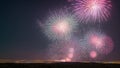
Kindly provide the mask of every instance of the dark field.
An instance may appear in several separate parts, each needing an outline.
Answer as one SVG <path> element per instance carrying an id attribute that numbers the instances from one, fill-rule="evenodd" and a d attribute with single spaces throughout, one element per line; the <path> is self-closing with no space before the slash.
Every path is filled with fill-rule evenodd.
<path id="1" fill-rule="evenodd" d="M 1 63 L 0 66 L 0 68 L 120 68 L 120 65 L 118 64 L 114 64 L 110 63 L 106 64 L 98 63 Z"/>

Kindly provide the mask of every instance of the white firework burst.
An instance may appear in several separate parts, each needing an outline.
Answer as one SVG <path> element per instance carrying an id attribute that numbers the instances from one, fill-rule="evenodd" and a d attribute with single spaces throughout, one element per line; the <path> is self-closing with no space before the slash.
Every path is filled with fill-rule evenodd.
<path id="1" fill-rule="evenodd" d="M 52 12 L 48 18 L 48 21 L 47 19 L 46 23 L 44 27 L 44 31 L 47 37 L 48 35 L 49 39 L 56 40 L 62 40 L 60 39 L 64 40 L 62 39 L 66 40 L 70 39 L 72 35 L 76 28 L 77 24 L 77 19 L 76 21 L 75 16 L 70 13 L 66 10 L 60 10 Z"/>

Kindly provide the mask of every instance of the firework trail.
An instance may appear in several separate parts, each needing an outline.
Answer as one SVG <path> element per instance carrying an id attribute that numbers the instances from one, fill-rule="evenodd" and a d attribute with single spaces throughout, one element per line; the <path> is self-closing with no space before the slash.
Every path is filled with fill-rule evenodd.
<path id="1" fill-rule="evenodd" d="M 48 18 L 48 20 L 47 20 L 45 25 L 44 28 L 44 33 L 47 34 L 45 35 L 49 37 L 49 39 L 54 40 L 66 40 L 70 39 L 70 38 L 77 27 L 76 28 L 77 24 L 77 20 L 76 20 L 74 15 L 70 13 L 66 10 L 60 10 L 52 12 Z"/>
<path id="2" fill-rule="evenodd" d="M 81 22 L 85 23 L 94 22 L 95 23 L 96 22 L 101 23 L 101 21 L 107 21 L 110 16 L 110 12 L 112 5 L 111 6 L 111 1 L 109 0 L 75 0 L 71 2 L 73 3 L 72 4 L 74 11 L 75 14 Z"/>
<path id="3" fill-rule="evenodd" d="M 61 61 L 62 60 L 64 62 L 72 62 L 72 61 L 74 54 L 74 48 L 70 47 L 72 48 L 68 48 L 68 52 L 67 56 L 63 59 L 59 60 Z"/>
<path id="4" fill-rule="evenodd" d="M 74 62 L 79 61 L 77 62 L 81 61 L 82 57 L 83 56 L 85 55 L 81 55 L 85 52 L 81 50 L 84 50 L 80 47 L 78 42 L 74 40 L 68 40 L 70 41 L 58 42 L 57 42 L 53 44 L 48 47 L 48 57 L 52 60 L 59 60 L 61 62 L 72 62 L 76 61 Z"/>
<path id="5" fill-rule="evenodd" d="M 66 62 L 71 61 L 71 60 L 73 56 L 74 50 L 73 45 L 69 45 L 69 43 L 65 42 L 57 42 L 59 43 L 55 43 L 51 45 L 50 45 L 48 50 L 49 52 L 48 51 L 49 55 L 47 56 L 49 56 L 51 60 L 58 60 Z M 68 61 L 68 59 L 69 59 L 69 60 Z"/>

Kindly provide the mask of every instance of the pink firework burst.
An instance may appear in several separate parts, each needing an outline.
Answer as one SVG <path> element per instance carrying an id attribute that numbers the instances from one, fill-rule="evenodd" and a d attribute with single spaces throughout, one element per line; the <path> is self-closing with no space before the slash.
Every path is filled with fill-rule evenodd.
<path id="1" fill-rule="evenodd" d="M 104 41 L 102 37 L 94 35 L 91 35 L 90 39 L 90 43 L 96 47 L 97 48 L 101 48 L 104 44 L 103 43 Z"/>
<path id="2" fill-rule="evenodd" d="M 44 27 L 44 31 L 47 37 L 48 36 L 50 39 L 55 40 L 64 40 L 62 39 L 66 40 L 70 39 L 71 36 L 76 28 L 77 24 L 77 22 L 74 15 L 70 13 L 66 10 L 60 10 L 52 12 L 48 18 L 48 21 L 47 19 L 46 23 Z"/>
<path id="3" fill-rule="evenodd" d="M 81 22 L 86 22 L 84 23 L 90 22 L 94 22 L 95 24 L 96 21 L 100 23 L 102 21 L 107 21 L 110 16 L 110 12 L 112 5 L 111 6 L 111 1 L 109 0 L 75 0 L 75 4 L 73 4 L 73 8 L 74 8 L 75 15 L 77 15 L 77 16 Z"/>
<path id="4" fill-rule="evenodd" d="M 112 39 L 110 37 L 106 36 L 103 38 L 103 43 L 104 45 L 99 49 L 100 53 L 107 54 L 111 52 L 113 50 L 114 46 L 112 45 L 114 45 Z"/>
<path id="5" fill-rule="evenodd" d="M 99 53 L 105 54 L 109 54 L 113 49 L 113 42 L 111 38 L 104 34 L 100 32 L 90 31 L 92 32 L 88 32 L 87 37 L 86 35 L 88 42 L 88 43 L 91 47 L 96 49 Z"/>
<path id="6" fill-rule="evenodd" d="M 51 26 L 52 29 L 56 34 L 63 35 L 68 31 L 69 31 L 69 24 L 65 21 L 58 21 L 57 23 L 53 24 L 52 28 Z"/>

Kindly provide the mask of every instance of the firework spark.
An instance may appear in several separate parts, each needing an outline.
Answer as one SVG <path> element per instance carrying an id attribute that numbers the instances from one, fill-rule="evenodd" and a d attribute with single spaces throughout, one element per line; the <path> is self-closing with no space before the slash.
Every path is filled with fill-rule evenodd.
<path id="1" fill-rule="evenodd" d="M 69 13 L 67 10 L 58 10 L 60 11 L 56 11 L 52 13 L 51 14 L 48 19 L 45 25 L 44 29 L 45 33 L 50 39 L 55 40 L 62 40 L 60 39 L 64 40 L 62 39 L 67 40 L 72 36 L 72 35 L 75 29 L 76 29 L 77 23 L 77 22 L 74 15 Z"/>
<path id="2" fill-rule="evenodd" d="M 92 58 L 96 58 L 97 56 L 97 52 L 95 51 L 91 51 L 90 54 L 91 59 Z"/>
<path id="3" fill-rule="evenodd" d="M 73 5 L 73 10 L 74 8 L 75 15 L 77 15 L 77 16 L 81 22 L 87 23 L 88 22 L 94 22 L 95 24 L 96 21 L 100 23 L 102 21 L 107 21 L 110 16 L 110 12 L 112 5 L 111 6 L 111 1 L 109 0 L 76 0 L 72 3 L 75 3 L 71 5 Z"/>

